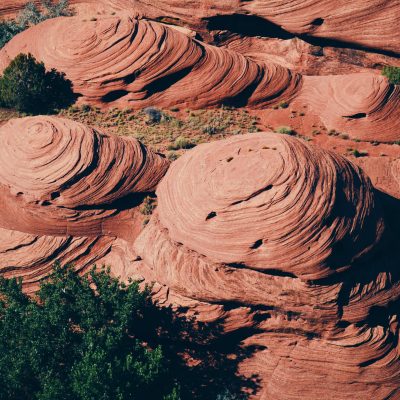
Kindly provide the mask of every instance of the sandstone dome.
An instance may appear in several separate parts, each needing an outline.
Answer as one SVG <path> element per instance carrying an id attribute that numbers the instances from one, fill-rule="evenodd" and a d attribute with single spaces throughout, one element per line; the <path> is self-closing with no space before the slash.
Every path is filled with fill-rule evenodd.
<path id="1" fill-rule="evenodd" d="M 197 319 L 222 326 L 223 334 L 241 336 L 241 346 L 251 354 L 241 362 L 240 373 L 249 378 L 256 375 L 261 388 L 253 398 L 262 400 L 354 398 L 394 399 L 398 397 L 400 385 L 397 312 L 393 306 L 400 298 L 400 285 L 397 261 L 392 248 L 394 239 L 387 230 L 379 196 L 364 173 L 347 159 L 332 152 L 313 147 L 296 138 L 266 132 L 233 137 L 222 141 L 200 145 L 175 161 L 157 189 L 159 207 L 149 223 L 135 241 L 135 251 L 141 258 L 140 263 L 131 266 L 148 282 L 154 282 L 155 297 L 161 304 L 189 310 Z M 325 384 L 315 389 L 315 382 L 320 380 Z"/>
<path id="2" fill-rule="evenodd" d="M 11 120 L 0 128 L 0 226 L 2 241 L 0 248 L 0 272 L 8 276 L 23 277 L 28 290 L 34 290 L 40 280 L 48 276 L 55 261 L 74 264 L 77 270 L 84 270 L 97 263 L 114 262 L 116 276 L 129 264 L 128 241 L 135 239 L 142 227 L 142 219 L 138 207 L 146 194 L 153 191 L 169 167 L 169 161 L 160 155 L 148 149 L 136 139 L 110 135 L 76 122 L 54 116 L 38 116 Z"/>
<path id="3" fill-rule="evenodd" d="M 215 262 L 233 264 L 261 271 L 276 270 L 305 279 L 314 280 L 326 278 L 332 274 L 348 269 L 352 263 L 372 250 L 380 238 L 383 228 L 382 216 L 369 180 L 359 169 L 337 154 L 310 147 L 298 140 L 272 133 L 261 133 L 241 136 L 225 141 L 202 145 L 184 156 L 172 166 L 158 189 L 160 222 L 167 229 L 172 240 L 180 243 Z"/>
<path id="4" fill-rule="evenodd" d="M 142 108 L 148 106 L 168 107 L 178 105 L 184 107 L 202 107 L 221 104 L 225 102 L 237 102 L 254 106 L 287 100 L 292 97 L 302 83 L 300 75 L 291 73 L 288 69 L 274 64 L 259 64 L 233 51 L 217 48 L 193 39 L 176 30 L 156 22 L 135 19 L 123 14 L 120 16 L 100 17 L 94 21 L 82 20 L 82 17 L 62 17 L 46 21 L 23 32 L 8 43 L 0 53 L 0 70 L 4 70 L 12 59 L 22 52 L 32 53 L 37 59 L 44 62 L 47 68 L 54 68 L 65 73 L 67 78 L 73 82 L 75 92 L 83 103 L 123 107 Z"/>

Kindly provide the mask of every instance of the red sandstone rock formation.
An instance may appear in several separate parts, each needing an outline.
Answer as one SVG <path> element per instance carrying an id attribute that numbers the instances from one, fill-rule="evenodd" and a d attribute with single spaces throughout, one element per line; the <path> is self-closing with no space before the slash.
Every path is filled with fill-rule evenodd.
<path id="1" fill-rule="evenodd" d="M 232 51 L 220 49 L 196 41 L 177 31 L 159 23 L 135 20 L 128 17 L 116 17 L 102 18 L 97 21 L 83 22 L 81 17 L 72 17 L 46 21 L 20 34 L 3 49 L 0 56 L 0 70 L 3 70 L 16 55 L 22 52 L 30 52 L 38 59 L 44 62 L 48 68 L 55 68 L 66 73 L 67 77 L 74 83 L 74 91 L 82 96 L 80 101 L 100 105 L 109 104 L 115 106 L 139 108 L 151 105 L 166 107 L 177 105 L 181 106 L 202 107 L 216 105 L 225 102 L 235 102 L 256 106 L 290 99 L 300 85 L 300 76 L 282 67 L 275 65 L 260 65 Z"/>
<path id="2" fill-rule="evenodd" d="M 396 53 L 400 53 L 400 46 L 396 37 L 393 33 L 397 28 L 400 11 L 400 0 L 357 0 L 350 3 L 344 0 L 331 1 L 327 0 L 286 1 L 282 0 L 271 1 L 257 0 L 236 0 L 232 1 L 220 0 L 194 0 L 185 2 L 178 0 L 160 0 L 155 3 L 149 0 L 71 0 L 71 4 L 82 14 L 92 14 L 124 10 L 129 12 L 133 15 L 139 15 L 180 25 L 188 25 L 206 34 L 212 28 L 223 30 L 232 23 L 232 19 L 238 19 L 243 18 L 240 25 L 259 26 L 261 30 L 260 36 L 272 26 L 294 35 L 305 35 L 315 38 L 320 38 L 335 42 L 339 41 L 345 44 L 364 46 L 368 48 L 378 49 Z M 25 5 L 26 0 L 3 0 L 0 6 L 0 15 L 12 16 Z"/>
<path id="3" fill-rule="evenodd" d="M 400 361 L 397 347 L 398 337 L 397 311 L 393 305 L 400 299 L 400 284 L 396 257 L 388 256 L 393 234 L 385 228 L 380 198 L 363 172 L 344 158 L 334 153 L 310 147 L 297 139 L 275 134 L 259 133 L 198 146 L 174 163 L 158 188 L 158 211 L 136 241 L 135 250 L 144 260 L 135 267 L 146 280 L 157 282 L 158 298 L 163 302 L 190 307 L 200 320 L 219 321 L 228 333 L 246 327 L 255 331 L 244 341 L 243 346 L 264 346 L 241 365 L 241 371 L 246 375 L 259 374 L 261 389 L 255 399 L 331 399 L 361 398 L 394 399 L 400 396 Z"/>
<path id="4" fill-rule="evenodd" d="M 372 74 L 360 73 L 346 75 L 319 77 L 304 77 L 302 92 L 298 99 L 299 103 L 309 105 L 311 110 L 316 113 L 327 128 L 347 133 L 353 138 L 371 141 L 390 142 L 400 140 L 400 86 L 389 85 L 385 77 Z"/>
<path id="5" fill-rule="evenodd" d="M 276 64 L 257 62 L 232 51 L 204 44 L 162 24 L 123 17 L 111 17 L 85 22 L 79 16 L 46 21 L 20 34 L 4 47 L 0 53 L 0 73 L 20 52 L 30 52 L 49 67 L 63 71 L 74 84 L 74 91 L 81 96 L 80 103 L 137 108 L 153 105 L 161 107 L 176 106 L 198 108 L 226 103 L 257 108 L 295 99 L 299 103 L 307 106 L 318 115 L 328 128 L 346 132 L 352 137 L 364 140 L 395 141 L 399 139 L 400 123 L 397 113 L 400 106 L 399 87 L 392 87 L 384 77 L 366 73 L 336 76 L 304 77 Z"/>
<path id="6" fill-rule="evenodd" d="M 53 263 L 58 259 L 64 263 L 74 263 L 78 269 L 89 267 L 106 256 L 111 260 L 109 252 L 124 245 L 115 242 L 116 238 L 134 240 L 141 228 L 142 221 L 137 208 L 145 193 L 153 191 L 168 168 L 168 161 L 146 148 L 135 139 L 108 135 L 66 119 L 51 117 L 29 117 L 10 121 L 0 128 L 0 223 L 2 243 L 0 251 L 0 272 L 10 276 L 23 276 L 32 286 L 48 274 Z M 119 262 L 114 265 L 120 273 L 124 268 Z M 125 264 L 128 257 L 124 254 Z"/>
<path id="7" fill-rule="evenodd" d="M 205 32 L 210 29 L 215 28 L 225 29 L 236 20 L 241 21 L 242 29 L 251 29 L 256 23 L 261 29 L 261 35 L 269 29 L 273 36 L 274 27 L 295 35 L 305 35 L 316 38 L 321 38 L 333 41 L 339 41 L 345 44 L 357 45 L 400 53 L 399 41 L 393 33 L 397 28 L 400 11 L 400 0 L 357 0 L 350 3 L 344 0 L 331 1 L 327 0 L 307 0 L 303 1 L 291 0 L 277 0 L 273 1 L 255 0 L 235 0 L 231 1 L 221 0 L 212 1 L 202 0 L 195 0 L 188 2 L 184 2 L 177 0 L 161 0 L 155 3 L 149 0 L 138 0 L 133 3 L 134 9 L 147 17 L 162 19 L 170 19 L 176 23 L 187 24 Z M 241 29 L 238 22 L 235 27 Z"/>

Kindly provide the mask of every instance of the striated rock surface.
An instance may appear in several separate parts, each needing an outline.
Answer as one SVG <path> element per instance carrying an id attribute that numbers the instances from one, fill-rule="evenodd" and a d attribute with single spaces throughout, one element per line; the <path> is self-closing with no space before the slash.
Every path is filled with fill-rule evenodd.
<path id="1" fill-rule="evenodd" d="M 0 254 L 0 272 L 15 276 L 23 276 L 32 286 L 49 273 L 54 262 L 58 259 L 64 263 L 74 263 L 78 269 L 89 267 L 112 251 L 116 239 L 133 240 L 141 229 L 142 220 L 138 208 L 145 194 L 154 190 L 168 168 L 169 161 L 148 149 L 135 139 L 108 135 L 81 124 L 61 118 L 40 116 L 12 120 L 0 128 L 0 223 L 2 243 Z M 120 268 L 120 262 L 114 268 Z"/>
<path id="2" fill-rule="evenodd" d="M 241 372 L 247 376 L 258 375 L 261 387 L 254 399 L 299 399 L 360 398 L 395 399 L 400 396 L 400 363 L 398 351 L 398 313 L 396 307 L 400 297 L 400 277 L 397 256 L 388 256 L 395 237 L 385 221 L 380 194 L 375 191 L 366 175 L 356 166 L 337 154 L 312 147 L 297 139 L 271 133 L 245 135 L 199 146 L 186 154 L 173 164 L 157 190 L 159 207 L 149 223 L 135 242 L 135 250 L 144 260 L 134 267 L 148 281 L 155 281 L 160 302 L 188 307 L 198 319 L 222 323 L 226 333 L 247 330 L 247 338 L 241 343 L 245 347 L 257 346 L 259 350 L 242 363 Z M 316 388 L 315 382 L 322 380 L 324 384 Z"/>
<path id="3" fill-rule="evenodd" d="M 305 103 L 316 113 L 327 128 L 348 133 L 352 138 L 369 141 L 392 142 L 400 139 L 400 86 L 388 84 L 387 79 L 383 76 L 365 73 L 332 76 L 316 77 L 307 76 L 303 78 L 303 89 L 298 99 L 299 103 Z"/>
<path id="4" fill-rule="evenodd" d="M 357 139 L 390 142 L 400 140 L 400 120 L 397 113 L 400 108 L 400 87 L 390 85 L 385 77 L 372 73 L 363 73 L 332 76 L 302 76 L 282 66 L 269 62 L 256 61 L 237 52 L 205 44 L 177 30 L 160 23 L 133 19 L 127 16 L 117 17 L 110 16 L 84 22 L 81 17 L 63 18 L 46 21 L 18 35 L 0 51 L 0 73 L 20 52 L 29 52 L 48 66 L 64 72 L 74 85 L 74 91 L 80 98 L 79 102 L 92 104 L 104 107 L 126 107 L 138 109 L 148 106 L 167 107 L 174 106 L 196 108 L 226 104 L 259 108 L 293 101 L 312 110 L 328 128 L 344 132 Z"/>
<path id="5" fill-rule="evenodd" d="M 177 0 L 160 0 L 155 3 L 149 0 L 70 0 L 71 4 L 80 15 L 89 15 L 124 10 L 135 16 L 147 17 L 172 24 L 189 26 L 205 36 L 209 36 L 209 31 L 227 31 L 254 36 L 276 37 L 297 36 L 309 38 L 318 44 L 329 45 L 340 45 L 340 47 L 363 47 L 378 51 L 399 54 L 400 50 L 398 39 L 393 33 L 397 29 L 400 4 L 400 0 L 356 0 L 350 4 L 344 0 L 331 1 L 327 0 L 286 1 L 282 0 L 267 1 L 261 0 L 215 0 L 211 2 L 207 0 L 193 0 L 184 2 Z M 26 0 L 3 0 L 0 6 L 0 16 L 12 16 L 24 6 Z"/>
<path id="6" fill-rule="evenodd" d="M 4 69 L 15 56 L 22 52 L 30 52 L 49 68 L 55 68 L 64 72 L 74 85 L 74 91 L 81 96 L 80 101 L 100 105 L 108 104 L 114 106 L 140 108 L 152 105 L 167 107 L 176 105 L 196 108 L 227 103 L 242 105 L 259 106 L 290 99 L 299 87 L 301 80 L 299 75 L 293 74 L 285 68 L 274 64 L 259 64 L 235 52 L 216 48 L 197 41 L 176 30 L 159 23 L 133 19 L 127 16 L 102 18 L 98 20 L 83 22 L 81 17 L 61 18 L 46 21 L 20 34 L 4 47 L 0 55 L 0 70 Z"/>
<path id="7" fill-rule="evenodd" d="M 396 32 L 400 10 L 400 0 L 357 0 L 350 3 L 344 0 L 331 1 L 327 0 L 308 0 L 304 1 L 292 0 L 287 1 L 283 0 L 266 1 L 262 0 L 235 0 L 231 1 L 221 0 L 210 2 L 206 0 L 195 0 L 188 2 L 184 2 L 177 0 L 160 0 L 155 4 L 149 0 L 138 0 L 132 3 L 135 10 L 147 17 L 162 19 L 170 18 L 172 22 L 193 26 L 200 31 L 215 30 L 227 30 L 254 36 L 281 37 L 289 34 L 309 37 L 315 40 L 319 39 L 325 44 L 337 44 L 341 47 L 352 46 L 360 46 L 400 54 L 400 49 L 398 39 L 392 32 Z"/>

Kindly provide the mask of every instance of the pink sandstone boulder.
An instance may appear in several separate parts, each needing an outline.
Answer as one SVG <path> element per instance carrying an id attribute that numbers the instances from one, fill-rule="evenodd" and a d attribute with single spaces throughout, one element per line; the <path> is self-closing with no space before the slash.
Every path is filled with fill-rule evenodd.
<path id="1" fill-rule="evenodd" d="M 398 39 L 394 33 L 397 29 L 400 12 L 400 0 L 356 0 L 350 3 L 344 0 L 307 0 L 303 1 L 293 0 L 276 0 L 272 1 L 258 0 L 217 0 L 210 2 L 206 0 L 193 0 L 189 2 L 183 2 L 179 0 L 161 0 L 155 3 L 150 0 L 132 0 L 133 9 L 145 17 L 163 20 L 171 19 L 171 23 L 188 25 L 202 32 L 206 32 L 211 29 L 217 29 L 226 30 L 231 26 L 246 35 L 246 31 L 252 31 L 254 36 L 274 36 L 284 32 L 296 35 L 304 35 L 314 38 L 323 39 L 325 44 L 338 42 L 343 48 L 347 45 L 382 50 L 400 54 L 400 45 Z"/>
<path id="2" fill-rule="evenodd" d="M 169 161 L 148 149 L 135 139 L 106 134 L 67 119 L 47 116 L 40 116 L 11 120 L 0 128 L 0 224 L 2 243 L 0 250 L 0 272 L 10 276 L 24 276 L 32 286 L 49 273 L 54 262 L 58 259 L 64 263 L 74 263 L 77 269 L 91 266 L 102 258 L 126 260 L 129 256 L 118 257 L 119 249 L 110 256 L 113 249 L 124 247 L 122 241 L 133 241 L 141 230 L 142 220 L 138 207 L 146 193 L 154 191 L 159 181 L 168 169 Z M 125 267 L 126 261 L 115 262 L 115 268 L 121 272 Z"/>
<path id="3" fill-rule="evenodd" d="M 397 305 L 400 298 L 400 279 L 393 232 L 387 229 L 380 196 L 360 168 L 335 153 L 312 147 L 297 138 L 270 133 L 259 133 L 234 137 L 223 141 L 200 145 L 175 161 L 157 189 L 159 207 L 149 223 L 136 240 L 135 251 L 143 260 L 131 266 L 148 282 L 155 282 L 155 296 L 161 304 L 186 307 L 200 320 L 222 324 L 225 334 L 246 329 L 249 333 L 241 343 L 245 349 L 256 345 L 259 350 L 242 362 L 240 372 L 248 377 L 256 375 L 261 386 L 253 398 L 266 400 L 307 399 L 397 399 L 400 395 L 400 360 L 397 346 L 399 334 Z"/>
<path id="4" fill-rule="evenodd" d="M 18 35 L 0 51 L 0 73 L 15 56 L 22 52 L 32 53 L 37 59 L 43 61 L 48 68 L 54 68 L 66 73 L 67 78 L 73 82 L 75 93 L 81 96 L 80 102 L 85 103 L 123 107 L 140 108 L 148 106 L 166 107 L 175 106 L 199 108 L 227 103 L 243 105 L 259 106 L 290 100 L 301 85 L 300 76 L 292 73 L 285 68 L 272 64 L 259 64 L 235 52 L 214 47 L 197 41 L 176 30 L 159 23 L 133 19 L 126 16 L 121 17 L 104 17 L 97 20 L 84 22 L 81 17 L 60 18 L 46 21 Z"/>
<path id="5" fill-rule="evenodd" d="M 399 87 L 389 84 L 385 77 L 370 73 L 362 73 L 333 76 L 302 76 L 274 63 L 255 61 L 234 51 L 207 45 L 163 24 L 126 17 L 102 17 L 95 21 L 85 21 L 80 17 L 59 18 L 44 22 L 18 35 L 0 51 L 0 73 L 6 68 L 12 59 L 22 52 L 31 53 L 48 67 L 60 70 L 73 82 L 75 92 L 80 98 L 79 102 L 92 104 L 104 107 L 125 107 L 139 109 L 147 106 L 168 107 L 174 106 L 196 108 L 228 104 L 258 108 L 293 101 L 317 114 L 328 128 L 346 132 L 354 139 L 394 142 L 400 139 L 400 120 L 397 115 L 400 105 Z"/>

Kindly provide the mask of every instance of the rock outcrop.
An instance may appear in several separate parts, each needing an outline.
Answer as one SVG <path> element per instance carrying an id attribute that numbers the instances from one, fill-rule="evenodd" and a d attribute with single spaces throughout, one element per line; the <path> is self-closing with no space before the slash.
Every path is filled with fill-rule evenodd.
<path id="1" fill-rule="evenodd" d="M 398 351 L 398 314 L 395 307 L 400 297 L 399 269 L 396 257 L 388 254 L 394 235 L 386 226 L 380 198 L 361 169 L 335 153 L 313 148 L 297 139 L 271 133 L 246 135 L 199 146 L 174 163 L 157 189 L 159 206 L 148 225 L 135 242 L 135 250 L 143 260 L 136 268 L 146 280 L 157 282 L 159 301 L 189 307 L 199 319 L 221 323 L 226 333 L 248 328 L 248 335 L 242 346 L 257 346 L 261 349 L 242 363 L 241 372 L 247 376 L 258 375 L 262 386 L 255 398 L 266 399 L 376 398 L 380 399 L 397 398 L 400 394 L 400 363 Z M 322 380 L 324 384 L 316 388 L 315 382 Z"/>
<path id="2" fill-rule="evenodd" d="M 202 43 L 177 30 L 160 23 L 123 17 L 102 17 L 95 21 L 83 21 L 81 17 L 58 18 L 46 21 L 18 35 L 0 51 L 0 73 L 5 69 L 12 59 L 22 52 L 31 53 L 48 67 L 64 72 L 74 85 L 74 92 L 80 97 L 79 102 L 105 107 L 115 107 L 139 109 L 147 106 L 200 108 L 224 104 L 261 108 L 286 102 L 295 101 L 309 108 L 318 115 L 328 128 L 344 131 L 354 138 L 390 142 L 399 140 L 400 120 L 397 115 L 400 105 L 399 87 L 390 85 L 386 78 L 375 74 L 363 73 L 335 76 L 302 76 L 282 66 L 269 62 L 257 62 L 236 52 Z"/>
<path id="3" fill-rule="evenodd" d="M 66 73 L 67 78 L 73 82 L 75 92 L 81 97 L 80 101 L 101 106 L 109 104 L 113 106 L 139 108 L 155 105 L 161 107 L 177 106 L 198 108 L 226 103 L 241 105 L 259 106 L 290 99 L 299 87 L 301 80 L 299 75 L 293 74 L 285 68 L 273 64 L 261 65 L 237 53 L 207 45 L 197 41 L 176 30 L 159 23 L 133 19 L 127 16 L 102 18 L 95 21 L 83 22 L 81 17 L 61 18 L 46 21 L 20 34 L 4 47 L 0 56 L 0 71 L 4 69 L 15 56 L 22 52 L 30 52 L 39 60 L 43 61 L 48 68 L 54 68 Z"/>
<path id="4" fill-rule="evenodd" d="M 289 1 L 279 0 L 267 2 L 263 0 L 235 0 L 231 1 L 217 0 L 210 2 L 206 0 L 193 0 L 189 2 L 183 2 L 179 0 L 160 0 L 155 3 L 149 0 L 70 0 L 71 4 L 80 15 L 95 16 L 99 13 L 108 13 L 124 10 L 135 16 L 149 18 L 177 25 L 188 26 L 206 36 L 212 31 L 229 31 L 245 35 L 270 37 L 295 36 L 306 37 L 318 44 L 327 45 L 338 45 L 342 47 L 364 47 L 372 50 L 400 54 L 398 39 L 393 34 L 397 29 L 400 6 L 400 0 L 356 0 L 350 4 L 344 0 L 331 1 L 327 0 L 309 0 L 301 2 L 294 0 Z M 27 0 L 3 0 L 0 6 L 0 16 L 14 16 L 25 4 Z"/>
<path id="5" fill-rule="evenodd" d="M 396 30 L 400 13 L 400 0 L 356 0 L 350 4 L 343 0 L 332 1 L 326 0 L 308 0 L 300 2 L 296 0 L 287 1 L 283 0 L 270 1 L 258 0 L 237 0 L 231 1 L 221 0 L 213 1 L 212 6 L 208 0 L 195 0 L 188 3 L 177 0 L 161 0 L 155 4 L 149 0 L 138 0 L 133 3 L 134 9 L 143 16 L 163 20 L 170 20 L 175 23 L 186 24 L 200 31 L 219 30 L 238 31 L 244 35 L 278 37 L 289 34 L 319 39 L 326 45 L 333 43 L 341 47 L 352 46 L 358 46 L 400 54 L 399 42 L 394 34 Z"/>
<path id="6" fill-rule="evenodd" d="M 124 245 L 115 240 L 133 240 L 141 230 L 142 220 L 138 207 L 146 193 L 154 191 L 158 183 L 168 169 L 169 161 L 148 149 L 135 139 L 108 135 L 85 126 L 62 118 L 40 116 L 12 120 L 0 128 L 0 222 L 2 245 L 0 252 L 0 272 L 13 276 L 23 276 L 33 289 L 38 281 L 49 273 L 54 262 L 58 259 L 64 263 L 74 263 L 79 270 L 91 266 L 110 253 L 114 245 L 118 248 Z M 119 262 L 115 268 L 120 268 Z"/>

